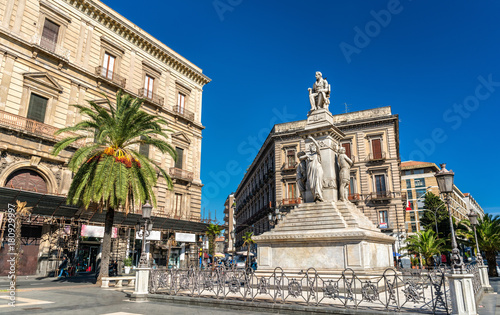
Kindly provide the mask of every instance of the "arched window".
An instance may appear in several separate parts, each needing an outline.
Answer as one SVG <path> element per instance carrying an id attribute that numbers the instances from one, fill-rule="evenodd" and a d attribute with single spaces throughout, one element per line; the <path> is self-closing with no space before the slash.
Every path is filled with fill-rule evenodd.
<path id="1" fill-rule="evenodd" d="M 25 190 L 38 192 L 39 193 L 48 193 L 47 184 L 41 175 L 35 171 L 28 169 L 22 169 L 14 172 L 9 176 L 5 185 L 6 187 Z"/>

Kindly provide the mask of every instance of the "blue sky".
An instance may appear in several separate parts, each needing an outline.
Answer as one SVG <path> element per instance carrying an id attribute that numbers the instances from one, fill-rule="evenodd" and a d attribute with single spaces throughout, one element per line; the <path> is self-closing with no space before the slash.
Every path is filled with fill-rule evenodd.
<path id="1" fill-rule="evenodd" d="M 500 149 L 497 142 L 500 95 L 500 30 L 499 23 L 500 3 L 493 1 L 347 1 L 263 1 L 233 0 L 149 1 L 143 7 L 132 1 L 104 0 L 106 4 L 200 67 L 213 81 L 204 87 L 202 123 L 207 127 L 203 132 L 202 171 L 203 191 L 202 212 L 216 214 L 218 219 L 222 218 L 223 204 L 228 194 L 234 191 L 274 123 L 305 119 L 309 107 L 307 89 L 313 85 L 315 71 L 320 70 L 332 85 L 331 110 L 333 114 L 345 112 L 344 102 L 349 104 L 349 112 L 383 106 L 392 106 L 392 112 L 400 116 L 400 152 L 403 160 L 423 160 L 438 164 L 444 162 L 455 171 L 455 183 L 464 192 L 470 192 L 487 212 L 500 214 L 500 204 L 495 197 Z"/>

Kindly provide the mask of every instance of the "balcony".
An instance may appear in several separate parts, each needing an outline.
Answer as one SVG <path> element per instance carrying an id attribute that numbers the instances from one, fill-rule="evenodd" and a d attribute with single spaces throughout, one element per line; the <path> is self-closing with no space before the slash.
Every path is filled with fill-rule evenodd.
<path id="1" fill-rule="evenodd" d="M 59 130 L 58 128 L 33 120 L 17 115 L 12 114 L 5 111 L 0 111 L 0 125 L 10 129 L 16 130 L 26 134 L 32 135 L 40 138 L 50 140 L 56 142 L 68 137 L 75 136 L 77 135 L 75 133 L 67 132 L 57 135 L 54 133 Z M 88 140 L 84 138 L 72 144 L 72 146 L 76 147 L 80 147 L 84 145 Z"/>
<path id="2" fill-rule="evenodd" d="M 375 162 L 382 161 L 386 159 L 386 153 L 384 152 L 380 152 L 378 153 L 370 153 L 366 158 L 366 162 Z"/>
<path id="3" fill-rule="evenodd" d="M 282 200 L 282 205 L 285 206 L 292 206 L 297 205 L 301 203 L 301 199 L 299 198 L 287 198 Z"/>
<path id="4" fill-rule="evenodd" d="M 96 74 L 102 78 L 122 88 L 124 88 L 126 83 L 126 79 L 122 77 L 115 72 L 109 70 L 102 66 L 98 66 L 95 70 L 96 70 Z"/>
<path id="5" fill-rule="evenodd" d="M 186 108 L 176 105 L 178 106 L 173 106 L 173 110 L 177 115 L 181 116 L 186 119 L 190 121 L 194 121 L 194 113 L 185 109 Z"/>
<path id="6" fill-rule="evenodd" d="M 177 168 L 173 167 L 171 167 L 169 172 L 171 177 L 175 179 L 179 179 L 185 181 L 192 182 L 193 180 L 193 172 L 191 172 Z"/>
<path id="7" fill-rule="evenodd" d="M 292 162 L 294 163 L 284 163 L 282 167 L 282 170 L 285 171 L 289 171 L 296 170 L 297 164 L 297 162 Z"/>
<path id="8" fill-rule="evenodd" d="M 164 98 L 159 96 L 155 93 L 149 90 L 144 88 L 140 88 L 138 91 L 138 93 L 139 97 L 143 97 L 145 100 L 158 106 L 163 107 L 164 103 Z"/>
<path id="9" fill-rule="evenodd" d="M 61 45 L 56 42 L 53 41 L 41 36 L 39 33 L 35 33 L 31 39 L 31 43 L 42 49 L 42 50 L 50 53 L 56 55 L 56 56 L 66 60 L 70 60 L 69 59 L 71 53 L 69 49 L 66 49 Z"/>
<path id="10" fill-rule="evenodd" d="M 348 196 L 348 200 L 352 202 L 357 202 L 361 200 L 361 195 L 358 193 L 352 193 L 354 194 L 349 194 Z"/>
<path id="11" fill-rule="evenodd" d="M 384 201 L 388 200 L 393 199 L 393 193 L 389 191 L 382 191 L 378 192 L 371 192 L 370 196 L 372 200 L 379 201 Z"/>

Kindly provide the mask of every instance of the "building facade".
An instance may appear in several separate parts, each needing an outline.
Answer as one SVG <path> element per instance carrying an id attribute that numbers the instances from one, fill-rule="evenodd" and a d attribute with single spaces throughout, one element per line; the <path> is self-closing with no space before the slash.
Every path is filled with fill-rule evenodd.
<path id="1" fill-rule="evenodd" d="M 161 116 L 167 121 L 172 132 L 169 140 L 179 156 L 176 162 L 169 156 L 146 146 L 137 147 L 140 151 L 169 172 L 174 181 L 174 190 L 167 190 L 166 181 L 160 177 L 155 191 L 158 203 L 153 212 L 154 216 L 186 221 L 200 222 L 201 189 L 200 166 L 202 131 L 201 114 L 203 86 L 211 81 L 198 67 L 99 1 L 70 0 L 6 0 L 0 8 L 0 177 L 0 186 L 42 194 L 64 196 L 68 191 L 73 175 L 67 168 L 68 160 L 79 144 L 69 148 L 56 157 L 50 154 L 54 143 L 71 134 L 53 135 L 58 129 L 76 124 L 83 119 L 70 104 L 86 104 L 87 99 L 103 104 L 106 97 L 113 101 L 118 90 L 145 99 L 143 111 Z M 43 239 L 55 229 L 50 220 L 57 220 L 62 227 L 69 223 L 55 215 L 43 217 L 39 238 Z M 51 244 L 42 241 L 39 245 L 39 261 L 56 260 L 49 249 Z"/>
<path id="2" fill-rule="evenodd" d="M 235 225 L 234 216 L 235 203 L 234 199 L 234 195 L 232 192 L 227 198 L 224 204 L 224 224 L 225 228 L 224 233 L 225 242 L 224 253 L 234 253 L 235 250 L 234 245 L 234 241 L 231 233 L 234 229 Z"/>
<path id="3" fill-rule="evenodd" d="M 346 149 L 346 153 L 353 161 L 349 191 L 349 200 L 353 203 L 385 233 L 398 237 L 404 227 L 404 199 L 401 194 L 398 116 L 391 113 L 390 106 L 343 114 L 333 116 L 335 125 L 347 136 L 340 143 Z M 298 135 L 306 125 L 306 120 L 279 124 L 274 126 L 257 155 L 244 176 L 235 193 L 236 205 L 236 247 L 242 246 L 242 237 L 246 231 L 252 231 L 257 235 L 269 230 L 275 222 L 270 222 L 268 218 L 269 213 L 284 215 L 301 202 L 296 181 L 297 153 L 305 150 L 305 141 Z"/>
<path id="4" fill-rule="evenodd" d="M 421 230 L 420 220 L 423 216 L 425 211 L 431 211 L 424 208 L 424 202 L 426 194 L 430 192 L 443 198 L 440 192 L 435 175 L 440 169 L 435 163 L 415 161 L 407 161 L 401 163 L 401 186 L 404 192 L 406 192 L 408 203 L 406 207 L 405 223 L 406 229 L 409 234 L 413 234 Z M 473 208 L 480 217 L 484 216 L 484 211 L 469 193 L 462 193 L 458 187 L 454 184 L 454 190 L 451 199 L 450 207 L 452 215 L 457 221 L 468 219 L 469 210 Z"/>

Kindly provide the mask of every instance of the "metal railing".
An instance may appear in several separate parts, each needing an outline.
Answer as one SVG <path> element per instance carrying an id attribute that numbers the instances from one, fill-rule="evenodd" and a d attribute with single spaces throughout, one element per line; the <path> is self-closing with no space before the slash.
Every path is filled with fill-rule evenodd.
<path id="1" fill-rule="evenodd" d="M 367 162 L 372 161 L 381 161 L 386 159 L 386 154 L 385 152 L 381 152 L 379 153 L 369 153 L 371 154 L 367 155 L 366 160 Z"/>
<path id="2" fill-rule="evenodd" d="M 286 171 L 290 170 L 294 170 L 296 169 L 298 164 L 297 162 L 292 162 L 294 163 L 284 163 L 282 169 L 282 170 Z"/>
<path id="3" fill-rule="evenodd" d="M 282 200 L 282 204 L 283 206 L 292 205 L 297 205 L 301 203 L 301 199 L 299 198 L 287 198 Z"/>
<path id="4" fill-rule="evenodd" d="M 354 194 L 349 194 L 348 196 L 348 200 L 351 201 L 360 201 L 361 199 L 361 195 L 358 193 L 352 193 Z"/>
<path id="5" fill-rule="evenodd" d="M 140 88 L 138 91 L 138 95 L 143 98 L 147 101 L 148 101 L 159 106 L 163 106 L 164 104 L 164 98 L 159 96 L 155 93 L 149 90 L 144 88 Z"/>
<path id="6" fill-rule="evenodd" d="M 176 269 L 166 271 L 158 270 L 151 270 L 149 285 L 149 292 L 153 294 L 162 294 L 224 300 L 239 300 L 254 303 L 305 305 L 312 307 L 321 307 L 322 311 L 342 308 L 347 309 L 358 309 L 387 311 L 449 314 L 451 310 L 451 304 L 448 300 L 447 284 L 445 274 L 440 270 L 428 271 L 424 273 L 403 273 L 390 268 L 382 272 L 358 275 L 351 269 L 346 269 L 340 273 L 319 273 L 313 268 L 297 273 L 288 273 L 278 267 L 269 275 L 264 274 L 259 275 L 250 270 L 236 269 L 234 268 L 218 267 L 209 270 L 191 269 L 182 270 Z"/>
<path id="7" fill-rule="evenodd" d="M 0 110 L 0 125 L 11 129 L 17 130 L 24 133 L 40 137 L 51 140 L 57 142 L 68 137 L 76 136 L 77 134 L 69 132 L 65 132 L 55 136 L 55 132 L 60 129 L 49 125 L 17 115 L 9 113 L 5 111 Z M 72 144 L 72 146 L 79 147 L 83 146 L 86 142 L 91 140 L 83 138 Z"/>
<path id="8" fill-rule="evenodd" d="M 173 167 L 171 167 L 169 171 L 170 175 L 171 176 L 176 179 L 179 179 L 187 181 L 193 181 L 194 176 L 192 172 L 177 168 Z"/>
<path id="9" fill-rule="evenodd" d="M 173 106 L 173 111 L 183 117 L 187 119 L 187 120 L 194 121 L 194 113 L 185 109 L 186 108 L 176 105 L 178 106 Z"/>
<path id="10" fill-rule="evenodd" d="M 98 66 L 95 70 L 96 70 L 96 74 L 105 79 L 123 88 L 125 87 L 126 83 L 126 79 L 116 73 L 117 72 L 110 71 L 106 68 L 102 66 Z"/>
<path id="11" fill-rule="evenodd" d="M 41 48 L 46 51 L 50 52 L 64 58 L 64 59 L 69 60 L 70 55 L 71 53 L 69 49 L 67 49 L 63 48 L 63 46 L 52 40 L 46 38 L 42 36 L 38 33 L 36 33 L 32 36 L 31 43 Z"/>
<path id="12" fill-rule="evenodd" d="M 394 198 L 394 194 L 390 191 L 380 191 L 378 192 L 371 192 L 370 194 L 370 198 L 373 200 L 386 200 Z"/>

